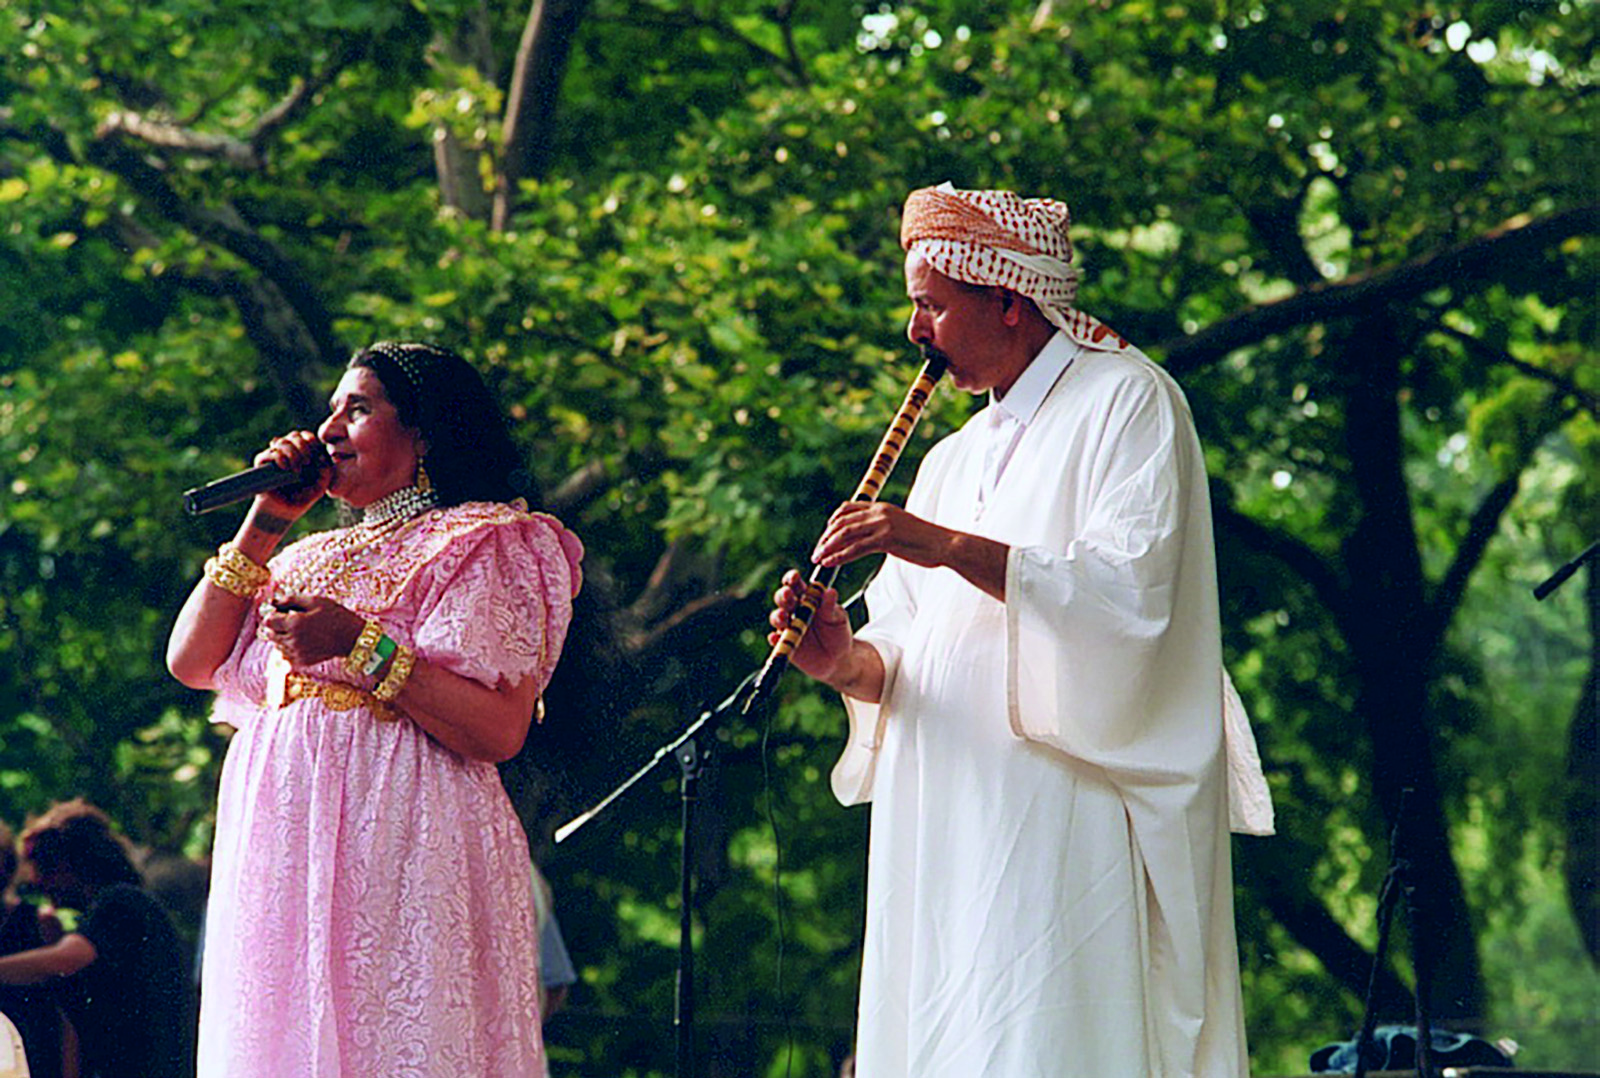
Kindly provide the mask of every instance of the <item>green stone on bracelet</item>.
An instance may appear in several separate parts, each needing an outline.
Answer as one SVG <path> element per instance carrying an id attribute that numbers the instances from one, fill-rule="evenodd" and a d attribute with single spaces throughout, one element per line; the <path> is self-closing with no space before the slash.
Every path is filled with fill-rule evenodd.
<path id="1" fill-rule="evenodd" d="M 397 646 L 396 642 L 385 633 L 374 646 L 372 656 L 368 661 L 363 670 L 364 674 L 368 676 L 375 675 L 391 657 L 395 653 Z"/>

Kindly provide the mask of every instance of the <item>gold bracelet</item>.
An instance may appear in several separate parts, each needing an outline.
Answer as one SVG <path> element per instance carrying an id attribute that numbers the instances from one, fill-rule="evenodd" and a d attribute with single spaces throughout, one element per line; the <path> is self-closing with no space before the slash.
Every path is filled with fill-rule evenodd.
<path id="1" fill-rule="evenodd" d="M 238 597 L 249 599 L 255 595 L 259 587 L 233 570 L 222 565 L 214 556 L 205 563 L 204 576 L 215 586 Z"/>
<path id="2" fill-rule="evenodd" d="M 374 650 L 383 633 L 382 628 L 376 620 L 369 619 L 365 623 L 363 629 L 353 647 L 344 660 L 344 665 L 352 677 L 360 678 L 366 675 L 367 667 L 373 656 Z"/>
<path id="3" fill-rule="evenodd" d="M 397 648 L 388 673 L 381 682 L 373 691 L 372 695 L 379 700 L 387 703 L 394 700 L 401 691 L 414 666 L 416 659 L 415 652 L 401 644 Z"/>
<path id="4" fill-rule="evenodd" d="M 219 566 L 236 574 L 246 583 L 250 585 L 252 592 L 268 582 L 270 575 L 269 570 L 246 555 L 232 542 L 226 542 L 219 547 L 216 558 Z"/>

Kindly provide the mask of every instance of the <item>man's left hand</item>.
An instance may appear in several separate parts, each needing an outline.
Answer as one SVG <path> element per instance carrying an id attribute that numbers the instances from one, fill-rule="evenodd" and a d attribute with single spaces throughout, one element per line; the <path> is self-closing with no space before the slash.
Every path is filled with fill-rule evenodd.
<path id="1" fill-rule="evenodd" d="M 878 553 L 889 554 L 922 568 L 948 567 L 993 598 L 1005 602 L 1006 565 L 1010 547 L 996 541 L 937 525 L 918 517 L 897 506 L 878 502 L 847 502 L 834 512 L 812 554 L 813 563 L 829 568 L 841 566 L 865 556 Z"/>
<path id="2" fill-rule="evenodd" d="M 812 554 L 813 563 L 829 568 L 841 566 L 865 556 L 878 553 L 890 554 L 922 567 L 933 567 L 948 564 L 948 552 L 957 533 L 919 518 L 897 506 L 879 502 L 847 502 L 839 507 L 830 519 Z"/>

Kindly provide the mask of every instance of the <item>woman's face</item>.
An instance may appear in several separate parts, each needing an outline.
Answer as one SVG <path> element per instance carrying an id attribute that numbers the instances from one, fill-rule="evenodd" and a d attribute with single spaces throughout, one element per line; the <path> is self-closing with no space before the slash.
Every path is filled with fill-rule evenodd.
<path id="1" fill-rule="evenodd" d="M 367 367 L 347 369 L 330 400 L 330 415 L 318 428 L 318 438 L 326 445 L 334 469 L 328 492 L 355 508 L 362 508 L 414 482 L 418 458 L 426 448 L 419 432 L 402 424 L 377 375 Z"/>

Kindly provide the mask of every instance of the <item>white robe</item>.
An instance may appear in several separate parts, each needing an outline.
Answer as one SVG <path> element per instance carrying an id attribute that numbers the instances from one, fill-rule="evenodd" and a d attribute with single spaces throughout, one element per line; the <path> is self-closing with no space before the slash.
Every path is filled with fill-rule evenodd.
<path id="1" fill-rule="evenodd" d="M 1217 590 L 1206 475 L 1187 404 L 1172 378 L 1140 354 L 1082 351 L 1027 426 L 987 506 L 976 509 L 983 454 L 978 430 L 962 429 L 933 447 L 921 468 L 906 507 L 920 517 L 1010 544 L 1004 605 L 947 569 L 922 569 L 890 557 L 868 593 L 872 619 L 858 636 L 880 650 L 888 673 L 881 707 L 850 700 L 852 739 L 833 776 L 835 792 L 846 805 L 872 799 L 867 911 L 857 1037 L 859 1078 L 1234 1078 L 1248 1074 L 1233 916 Z"/>

